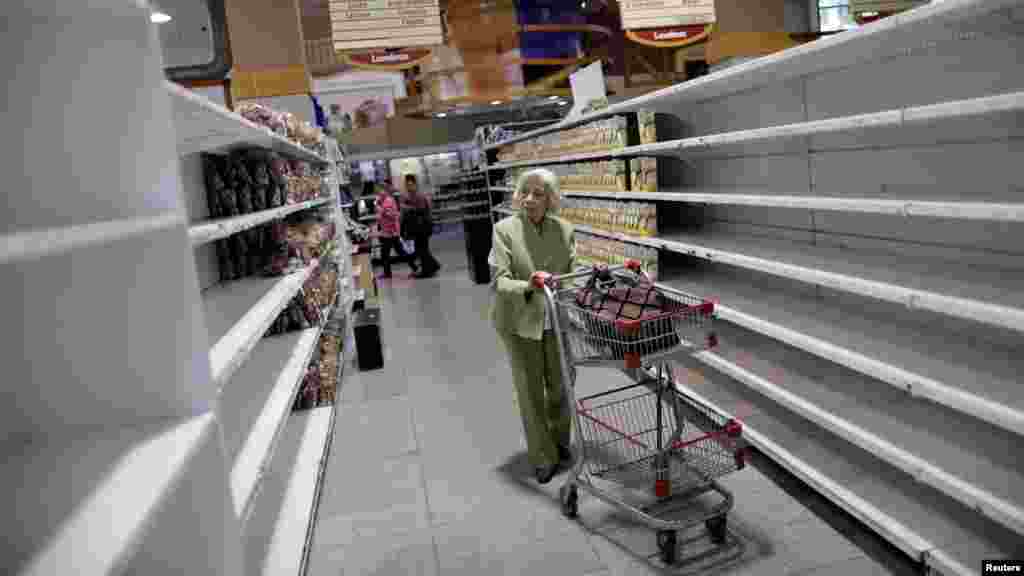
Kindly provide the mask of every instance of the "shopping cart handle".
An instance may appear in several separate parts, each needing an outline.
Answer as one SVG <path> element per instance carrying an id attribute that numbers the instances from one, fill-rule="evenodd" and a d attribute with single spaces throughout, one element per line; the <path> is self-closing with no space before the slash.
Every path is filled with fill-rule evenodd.
<path id="1" fill-rule="evenodd" d="M 546 285 L 551 285 L 553 281 L 553 276 L 547 272 L 537 271 L 531 277 L 530 284 L 537 289 L 542 289 Z"/>

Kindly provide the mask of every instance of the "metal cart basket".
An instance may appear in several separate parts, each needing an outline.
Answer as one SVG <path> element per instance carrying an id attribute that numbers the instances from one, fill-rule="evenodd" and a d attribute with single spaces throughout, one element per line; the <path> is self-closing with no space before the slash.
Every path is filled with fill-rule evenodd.
<path id="1" fill-rule="evenodd" d="M 633 516 L 636 520 L 656 530 L 659 553 L 667 565 L 676 562 L 678 532 L 704 522 L 713 543 L 721 545 L 726 541 L 726 517 L 734 497 L 715 480 L 744 466 L 745 449 L 741 425 L 678 391 L 667 358 L 682 351 L 697 352 L 717 345 L 713 329 L 714 303 L 649 281 L 637 262 L 629 261 L 625 266 L 593 268 L 550 279 L 543 285 L 547 309 L 558 339 L 566 395 L 572 407 L 576 460 L 560 492 L 563 513 L 572 518 L 578 515 L 578 487 Z M 574 399 L 576 366 L 605 366 L 623 369 L 632 383 L 623 387 Z M 664 518 L 670 501 L 689 500 L 710 492 L 720 495 L 720 503 L 699 515 L 681 520 Z"/>

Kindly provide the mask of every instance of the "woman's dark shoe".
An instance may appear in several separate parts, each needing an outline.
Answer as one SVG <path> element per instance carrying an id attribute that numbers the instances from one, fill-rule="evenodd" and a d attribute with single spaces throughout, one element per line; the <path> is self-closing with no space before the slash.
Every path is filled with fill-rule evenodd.
<path id="1" fill-rule="evenodd" d="M 556 473 L 558 469 L 557 465 L 553 464 L 551 465 L 539 466 L 535 468 L 535 473 L 538 483 L 543 484 L 549 483 Z"/>
<path id="2" fill-rule="evenodd" d="M 557 445 L 558 455 L 560 464 L 568 464 L 572 462 L 572 452 L 568 446 L 561 445 Z"/>

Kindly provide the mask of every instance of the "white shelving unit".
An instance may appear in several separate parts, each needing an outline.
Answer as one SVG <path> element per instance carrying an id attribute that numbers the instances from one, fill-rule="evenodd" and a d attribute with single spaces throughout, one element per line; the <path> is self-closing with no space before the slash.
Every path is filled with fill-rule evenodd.
<path id="1" fill-rule="evenodd" d="M 1024 78 L 1017 73 L 1024 28 L 1024 7 L 1012 1 L 953 0 L 933 4 L 572 119 L 489 146 L 492 177 L 509 168 L 615 158 L 656 157 L 668 167 L 659 192 L 562 191 L 566 197 L 658 202 L 659 234 L 654 237 L 631 236 L 578 225 L 576 231 L 659 249 L 661 279 L 684 290 L 718 299 L 719 348 L 680 360 L 701 375 L 679 384 L 685 391 L 745 420 L 744 432 L 756 447 L 932 571 L 948 576 L 974 574 L 982 559 L 1016 557 L 1024 538 L 1024 466 L 1015 449 L 1024 433 L 1024 396 L 1019 385 L 1024 309 L 1022 297 L 1024 206 L 1019 197 Z M 494 149 L 638 109 L 660 112 L 680 138 L 611 151 L 494 163 Z M 492 210 L 493 215 L 513 213 L 506 205 Z"/>
<path id="2" fill-rule="evenodd" d="M 304 202 L 280 207 L 230 218 L 217 219 L 189 226 L 189 236 L 194 246 L 200 245 L 228 237 L 235 234 L 287 216 L 294 213 L 326 205 L 330 200 L 326 198 L 322 198 Z"/>
<path id="3" fill-rule="evenodd" d="M 320 262 L 282 278 L 250 278 L 217 286 L 213 242 L 298 211 L 338 207 L 334 197 L 213 222 L 206 217 L 200 155 L 254 147 L 322 165 L 333 161 L 293 143 L 192 92 L 165 81 L 157 37 L 147 6 L 136 3 L 72 3 L 11 5 L 4 15 L 17 24 L 4 35 L 1 64 L 10 84 L 2 121 L 22 138 L 0 162 L 11 179 L 0 235 L 0 273 L 5 279 L 4 314 L 21 334 L 0 356 L 11 385 L 1 418 L 4 489 L 0 512 L 17 523 L 0 558 L 0 573 L 32 575 L 77 574 L 300 574 L 333 408 L 291 416 L 291 404 L 322 328 L 264 339 L 267 328 Z M 348 244 L 339 218 L 342 302 L 352 301 Z"/>

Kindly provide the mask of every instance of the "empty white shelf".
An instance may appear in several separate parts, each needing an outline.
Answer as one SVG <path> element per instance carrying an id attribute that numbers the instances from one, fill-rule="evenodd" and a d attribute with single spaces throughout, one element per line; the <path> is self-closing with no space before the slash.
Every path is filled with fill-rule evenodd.
<path id="1" fill-rule="evenodd" d="M 316 328 L 265 338 L 257 345 L 249 359 L 224 387 L 220 403 L 223 407 L 222 422 L 229 461 L 231 462 L 230 477 L 234 511 L 239 518 L 247 518 L 259 484 L 269 465 L 278 439 L 287 419 L 301 383 L 318 344 L 321 328 Z"/>
<path id="2" fill-rule="evenodd" d="M 269 475 L 255 505 L 253 514 L 246 526 L 246 541 L 248 573 L 265 575 L 300 574 L 310 521 L 313 515 L 320 468 L 329 440 L 334 405 L 291 414 Z"/>
<path id="3" fill-rule="evenodd" d="M 168 229 L 184 224 L 184 217 L 174 210 L 150 217 L 107 221 L 57 228 L 31 229 L 0 236 L 0 264 L 19 262 L 34 260 L 47 256 L 67 253 L 73 249 L 105 244 L 120 239 L 144 235 L 149 232 Z"/>
<path id="4" fill-rule="evenodd" d="M 661 245 L 667 250 L 837 290 L 982 323 L 1024 332 L 1024 271 L 986 268 L 900 256 L 894 254 L 835 248 L 819 245 L 801 244 L 759 237 L 738 237 L 721 234 L 679 235 L 663 235 L 649 244 Z"/>
<path id="5" fill-rule="evenodd" d="M 962 506 L 903 472 L 886 464 L 872 453 L 858 449 L 839 436 L 811 421 L 797 417 L 772 399 L 757 392 L 749 384 L 764 380 L 760 376 L 712 355 L 700 358 L 725 374 L 703 371 L 711 383 L 680 384 L 682 391 L 744 420 L 744 436 L 756 447 L 863 521 L 913 557 L 937 568 L 931 551 L 945 550 L 957 565 L 970 566 L 972 571 L 948 573 L 966 576 L 972 574 L 983 558 L 1012 557 L 1020 542 L 1020 535 L 982 517 L 969 514 Z"/>
<path id="6" fill-rule="evenodd" d="M 306 202 L 288 205 L 230 218 L 211 220 L 193 224 L 189 228 L 189 236 L 193 246 L 201 245 L 206 243 L 225 238 L 237 233 L 292 214 L 301 211 L 321 206 L 332 200 L 328 198 L 320 198 Z"/>
<path id="7" fill-rule="evenodd" d="M 212 344 L 210 354 L 211 370 L 214 382 L 220 388 L 242 364 L 276 318 L 303 286 L 304 282 L 319 265 L 315 260 L 304 269 L 287 276 L 276 278 L 251 277 L 213 287 L 202 294 L 207 328 Z"/>
<path id="8" fill-rule="evenodd" d="M 165 81 L 165 88 L 171 97 L 179 154 L 225 151 L 237 148 L 254 147 L 276 151 L 296 159 L 325 164 L 328 162 L 324 157 L 244 118 L 240 115 L 203 96 L 169 81 Z"/>
<path id="9" fill-rule="evenodd" d="M 200 474 L 213 491 L 219 478 L 223 487 L 222 474 L 216 470 L 195 470 L 193 461 L 205 447 L 217 445 L 216 421 L 212 412 L 174 425 L 141 430 L 125 429 L 109 431 L 101 435 L 80 437 L 65 443 L 43 441 L 23 445 L 15 452 L 6 454 L 0 471 L 5 483 L 4 518 L 17 519 L 18 527 L 7 535 L 2 572 L 9 574 L 48 576 L 56 574 L 113 574 L 128 564 L 155 519 L 183 476 Z"/>
<path id="10" fill-rule="evenodd" d="M 721 347 L 716 351 L 697 355 L 701 360 L 804 418 L 856 445 L 909 475 L 1012 530 L 1024 534 L 1024 472 L 1018 468 L 1016 453 L 1019 437 L 1006 431 L 982 425 L 936 404 L 907 397 L 899 391 L 859 375 L 835 370 L 827 361 L 816 361 L 803 358 L 777 343 L 765 342 L 765 337 L 728 326 L 721 326 L 719 332 Z M 741 375 L 736 366 L 746 371 Z"/>
<path id="11" fill-rule="evenodd" d="M 1008 135 L 1013 134 L 1020 114 L 1024 111 L 1024 91 L 1003 94 L 835 118 L 705 135 L 682 139 L 627 147 L 609 151 L 541 158 L 495 164 L 491 167 L 496 169 L 642 156 L 676 156 L 686 158 L 696 158 L 726 154 L 730 147 L 741 147 L 762 144 L 772 145 L 772 152 L 780 152 L 778 146 L 788 140 L 848 134 L 864 133 L 873 130 L 887 129 L 880 142 L 898 142 L 902 145 L 936 142 L 951 138 L 972 138 L 970 122 L 1006 117 L 1008 121 L 1003 123 Z M 863 142 L 856 141 L 850 144 L 834 143 L 820 147 L 866 146 Z M 986 123 L 983 127 L 987 130 L 984 138 L 991 138 L 991 127 Z M 896 128 L 906 133 L 894 136 Z M 928 128 L 918 133 L 913 129 Z"/>
<path id="12" fill-rule="evenodd" d="M 698 78 L 619 103 L 597 112 L 558 122 L 484 147 L 488 150 L 577 126 L 605 117 L 644 109 L 672 113 L 691 103 L 714 99 L 795 78 L 853 66 L 863 62 L 883 60 L 894 55 L 912 50 L 922 50 L 934 42 L 962 40 L 958 26 L 964 23 L 978 24 L 987 18 L 999 22 L 1007 19 L 998 12 L 1017 6 L 1016 0 L 947 0 L 895 15 L 861 27 L 759 58 Z"/>
<path id="13" fill-rule="evenodd" d="M 650 237 L 634 236 L 605 230 L 583 224 L 574 224 L 573 225 L 576 231 L 619 241 L 656 248 L 661 248 L 665 243 L 657 237 Z M 516 212 L 510 211 L 510 215 Z"/>
<path id="14" fill-rule="evenodd" d="M 631 201 L 656 201 L 716 205 L 799 209 L 898 216 L 1013 222 L 1024 222 L 1024 204 L 1010 203 L 957 202 L 870 198 L 832 197 L 817 195 L 794 196 L 750 191 L 717 190 L 713 191 L 680 189 L 675 191 L 653 192 L 578 190 L 563 190 L 562 195 L 566 197 L 587 197 Z"/>
<path id="15" fill-rule="evenodd" d="M 776 340 L 878 380 L 915 397 L 924 398 L 1020 435 L 1024 435 L 1024 395 L 1014 396 L 1018 376 L 1024 365 L 1011 349 L 971 346 L 968 337 L 950 338 L 948 332 L 940 332 L 921 325 L 905 325 L 897 311 L 880 308 L 869 309 L 834 300 L 822 301 L 809 294 L 800 294 L 782 289 L 775 283 L 756 281 L 720 271 L 708 273 L 692 271 L 683 275 L 672 274 L 664 281 L 685 291 L 719 299 L 717 314 L 720 319 Z M 972 366 L 985 366 L 986 370 L 976 370 Z"/>

